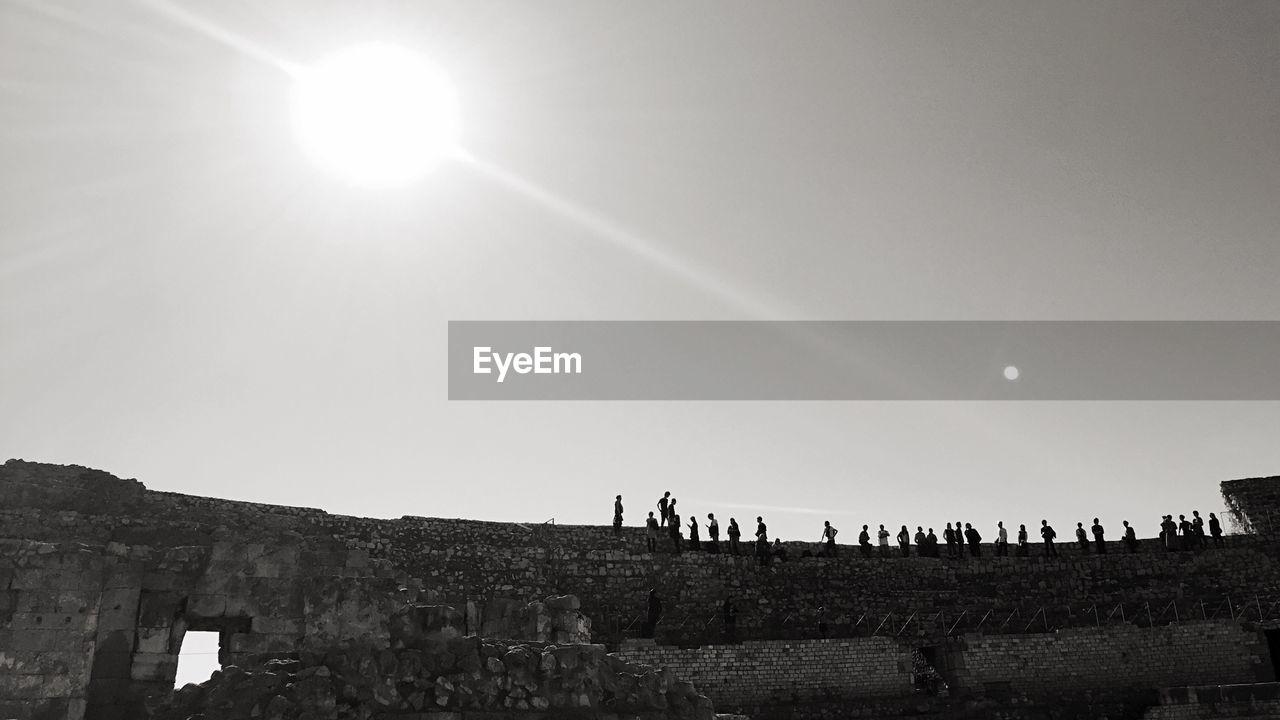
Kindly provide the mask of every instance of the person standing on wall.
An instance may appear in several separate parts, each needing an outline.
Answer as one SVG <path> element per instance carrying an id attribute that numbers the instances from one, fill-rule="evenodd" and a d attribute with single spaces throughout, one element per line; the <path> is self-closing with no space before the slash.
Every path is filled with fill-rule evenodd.
<path id="1" fill-rule="evenodd" d="M 878 534 L 878 543 L 881 557 L 889 558 L 889 541 L 890 533 L 885 528 L 883 524 L 880 524 Z"/>
<path id="2" fill-rule="evenodd" d="M 699 534 L 699 524 L 695 516 L 691 516 L 689 525 L 690 529 L 690 534 L 688 542 L 688 546 L 691 551 L 700 551 L 701 549 Z"/>
<path id="3" fill-rule="evenodd" d="M 1134 530 L 1127 520 L 1123 521 L 1124 531 L 1124 542 L 1130 554 L 1137 552 L 1139 544 Z"/>
<path id="4" fill-rule="evenodd" d="M 909 557 L 910 539 L 910 534 L 906 525 L 902 525 L 900 531 L 896 537 L 898 543 L 903 557 Z"/>
<path id="5" fill-rule="evenodd" d="M 670 538 L 672 541 L 674 553 L 679 555 L 682 551 L 682 536 L 681 531 L 680 518 L 675 508 L 675 502 L 673 499 L 668 508 L 668 529 Z"/>
<path id="6" fill-rule="evenodd" d="M 870 557 L 872 548 L 870 540 L 870 535 L 868 531 L 868 525 L 863 524 L 859 537 L 859 546 L 863 557 Z"/>
<path id="7" fill-rule="evenodd" d="M 925 547 L 927 551 L 927 556 L 931 558 L 939 558 L 938 543 L 938 539 L 932 527 L 930 527 L 925 537 Z"/>
<path id="8" fill-rule="evenodd" d="M 621 536 L 621 529 L 623 522 L 623 509 L 622 496 L 618 494 L 615 499 L 613 520 L 614 536 Z"/>
<path id="9" fill-rule="evenodd" d="M 759 564 L 767 566 L 770 561 L 770 550 L 768 540 L 767 527 L 761 516 L 757 516 L 756 545 L 756 552 Z"/>
<path id="10" fill-rule="evenodd" d="M 731 517 L 729 523 L 727 532 L 729 540 L 731 551 L 734 556 L 739 556 L 739 541 L 741 533 L 736 518 Z"/>
<path id="11" fill-rule="evenodd" d="M 927 539 L 922 526 L 918 526 L 913 539 L 917 547 L 917 554 L 921 557 L 929 557 L 927 542 Z"/>
<path id="12" fill-rule="evenodd" d="M 1198 511 L 1193 511 L 1192 525 L 1193 533 L 1195 540 L 1195 547 L 1202 548 L 1205 544 L 1205 537 L 1204 522 Z"/>
<path id="13" fill-rule="evenodd" d="M 975 557 L 980 557 L 980 547 L 981 537 L 977 530 L 966 522 L 964 534 L 969 546 L 970 554 Z"/>
<path id="14" fill-rule="evenodd" d="M 825 552 L 827 556 L 833 558 L 837 556 L 836 544 L 835 540 L 838 530 L 831 525 L 830 521 L 824 521 L 824 528 L 822 538 L 825 542 Z"/>
<path id="15" fill-rule="evenodd" d="M 1223 538 L 1223 533 L 1221 524 L 1215 513 L 1211 512 L 1209 515 L 1209 531 L 1213 539 L 1215 547 L 1222 547 L 1224 543 Z"/>
<path id="16" fill-rule="evenodd" d="M 998 521 L 998 533 L 996 543 L 996 556 L 1008 556 L 1008 544 L 1007 531 L 1002 521 Z"/>
<path id="17" fill-rule="evenodd" d="M 1029 552 L 1028 533 L 1024 524 L 1020 524 L 1020 528 L 1018 533 L 1017 540 L 1018 545 L 1017 550 L 1018 556 L 1025 557 L 1029 556 Z"/>
<path id="18" fill-rule="evenodd" d="M 1177 526 L 1172 519 L 1172 515 L 1164 515 L 1161 524 L 1161 536 L 1167 551 L 1173 551 L 1177 550 Z"/>
<path id="19" fill-rule="evenodd" d="M 659 531 L 659 522 L 654 516 L 654 512 L 650 510 L 646 523 L 646 534 L 647 548 L 650 553 L 656 552 L 657 542 Z"/>
<path id="20" fill-rule="evenodd" d="M 720 550 L 718 545 L 719 537 L 719 527 L 718 522 L 715 518 L 713 513 L 708 513 L 707 517 L 711 521 L 707 526 L 709 541 L 710 545 L 708 549 L 714 554 L 719 554 Z"/>
<path id="21" fill-rule="evenodd" d="M 956 541 L 957 537 L 950 522 L 948 522 L 944 531 L 944 540 L 947 546 L 948 554 L 949 557 L 956 557 Z"/>
<path id="22" fill-rule="evenodd" d="M 1194 549 L 1194 538 L 1192 526 L 1183 513 L 1179 515 L 1178 531 L 1181 535 L 1181 545 L 1182 549 L 1190 550 Z"/>
<path id="23" fill-rule="evenodd" d="M 669 505 L 670 491 L 667 491 L 657 502 L 660 518 L 660 524 L 665 527 L 669 521 L 669 514 L 670 510 Z"/>
<path id="24" fill-rule="evenodd" d="M 1055 546 L 1054 541 L 1056 537 L 1056 531 L 1049 525 L 1045 519 L 1042 519 L 1042 526 L 1041 533 L 1044 544 L 1044 553 L 1045 557 L 1058 557 L 1058 553 Z"/>
<path id="25" fill-rule="evenodd" d="M 817 621 L 819 638 L 820 637 L 824 639 L 828 637 L 828 627 L 825 606 L 820 606 L 818 609 L 818 614 Z"/>
<path id="26" fill-rule="evenodd" d="M 1100 523 L 1099 518 L 1094 518 L 1091 530 L 1094 537 L 1096 553 L 1100 555 L 1106 553 L 1106 547 L 1104 537 L 1104 529 Z"/>

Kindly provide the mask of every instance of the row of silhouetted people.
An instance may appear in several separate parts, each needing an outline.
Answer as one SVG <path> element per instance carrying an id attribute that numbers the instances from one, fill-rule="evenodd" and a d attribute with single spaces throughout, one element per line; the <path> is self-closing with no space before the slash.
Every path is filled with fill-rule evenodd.
<path id="1" fill-rule="evenodd" d="M 714 513 L 708 513 L 706 528 L 708 541 L 704 547 L 700 537 L 700 525 L 696 517 L 689 518 L 687 541 L 682 531 L 685 527 L 677 509 L 677 501 L 668 490 L 657 502 L 657 518 L 651 510 L 646 521 L 646 544 L 649 552 L 656 552 L 664 530 L 673 552 L 678 553 L 686 549 L 720 553 L 720 527 Z M 946 524 L 940 541 L 933 528 L 918 527 L 913 535 L 904 524 L 894 538 L 903 557 L 910 556 L 912 543 L 921 557 L 942 557 L 941 545 L 945 544 L 947 557 L 981 556 L 982 535 L 971 524 L 958 522 Z M 1193 550 L 1207 546 L 1207 537 L 1211 537 L 1215 546 L 1223 545 L 1221 524 L 1215 513 L 1209 513 L 1208 530 L 1198 511 L 1193 511 L 1191 520 L 1180 514 L 1178 523 L 1169 514 L 1162 518 L 1160 540 L 1167 550 Z M 1105 529 L 1095 517 L 1087 530 L 1081 521 L 1074 532 L 1081 553 L 1106 554 Z M 762 517 L 757 516 L 754 553 L 763 565 L 773 558 L 787 560 L 786 549 L 778 538 L 770 547 L 767 527 Z M 819 556 L 835 557 L 838 552 L 836 541 L 838 530 L 826 520 L 821 533 Z M 1045 557 L 1058 557 L 1056 530 L 1043 519 L 1039 531 Z M 1010 555 L 1009 534 L 1002 521 L 997 523 L 994 547 L 996 556 Z M 741 530 L 735 518 L 730 517 L 727 529 L 730 553 L 740 555 Z M 1022 557 L 1030 554 L 1027 527 L 1019 524 L 1013 552 Z M 869 525 L 863 525 L 858 538 L 859 550 L 863 556 L 870 557 L 874 551 Z M 875 535 L 880 554 L 885 557 L 891 555 L 890 532 L 882 523 Z M 1139 543 L 1133 528 L 1125 519 L 1121 540 L 1128 552 L 1137 552 Z M 615 534 L 620 534 L 623 522 L 622 495 L 615 498 L 613 524 Z"/>

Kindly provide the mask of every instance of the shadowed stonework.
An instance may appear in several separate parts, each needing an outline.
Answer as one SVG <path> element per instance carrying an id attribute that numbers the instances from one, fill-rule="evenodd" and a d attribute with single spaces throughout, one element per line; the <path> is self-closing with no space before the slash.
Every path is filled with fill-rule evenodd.
<path id="1" fill-rule="evenodd" d="M 1060 559 L 985 556 L 959 561 L 918 558 L 864 558 L 849 547 L 837 558 L 801 557 L 808 546 L 793 544 L 790 561 L 760 568 L 752 558 L 710 553 L 647 554 L 642 529 L 583 526 L 537 526 L 417 517 L 381 520 L 151 491 L 140 483 L 79 467 L 8 461 L 0 472 L 0 718 L 102 719 L 162 717 L 382 717 L 437 713 L 602 717 L 704 717 L 715 708 L 760 717 L 991 717 L 1154 717 L 1267 717 L 1276 704 L 1272 656 L 1280 620 L 1275 538 L 1255 519 L 1269 514 L 1280 478 L 1223 483 L 1224 493 L 1259 533 L 1229 537 L 1227 547 L 1167 553 L 1152 539 L 1136 554 L 1079 555 L 1065 545 Z M 169 699 L 184 632 L 189 630 L 219 631 L 222 674 Z M 649 588 L 663 596 L 664 610 L 654 641 L 639 638 Z M 913 656 L 924 657 L 949 688 L 945 694 L 924 692 Z M 739 611 L 730 637 L 719 610 L 729 595 Z M 826 607 L 827 639 L 819 638 L 817 608 Z M 1203 687 L 1239 684 L 1251 687 L 1224 694 Z"/>

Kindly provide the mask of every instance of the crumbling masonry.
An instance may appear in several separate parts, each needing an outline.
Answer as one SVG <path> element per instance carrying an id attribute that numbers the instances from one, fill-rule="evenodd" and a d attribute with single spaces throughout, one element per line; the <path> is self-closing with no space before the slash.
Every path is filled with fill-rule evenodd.
<path id="1" fill-rule="evenodd" d="M 1230 537 L 1227 548 L 1167 554 L 1145 540 L 1144 552 L 1043 558 L 983 558 L 957 562 L 924 558 L 866 559 L 846 550 L 838 559 L 798 557 L 762 570 L 749 558 L 704 553 L 648 554 L 638 528 L 537 526 L 415 517 L 379 520 L 154 491 L 102 471 L 11 460 L 0 467 L 0 718 L 92 720 L 205 717 L 426 717 L 442 720 L 559 717 L 707 718 L 714 708 L 760 718 L 913 717 L 1227 717 L 1280 717 L 1272 648 L 1280 647 L 1280 568 L 1270 515 L 1280 507 L 1280 477 L 1223 482 L 1228 506 L 1253 533 Z M 185 631 L 218 630 L 222 678 L 174 694 L 172 684 Z M 910 660 L 915 650 L 925 653 L 951 688 L 945 697 L 922 693 Z M 655 640 L 637 639 L 649 587 L 663 595 L 666 612 Z M 729 594 L 738 608 L 735 635 L 727 637 L 718 609 Z M 830 638 L 817 637 L 817 607 L 826 606 Z"/>

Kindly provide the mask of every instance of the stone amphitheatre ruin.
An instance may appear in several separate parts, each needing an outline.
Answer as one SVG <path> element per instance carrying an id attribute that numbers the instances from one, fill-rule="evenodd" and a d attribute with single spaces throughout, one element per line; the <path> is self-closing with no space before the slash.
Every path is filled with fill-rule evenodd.
<path id="1" fill-rule="evenodd" d="M 608 527 L 515 524 L 418 517 L 384 520 L 154 491 L 103 471 L 12 460 L 0 467 L 0 717 L 30 720 L 393 718 L 404 720 L 536 720 L 555 717 L 708 720 L 715 712 L 791 720 L 842 718 L 1280 718 L 1275 666 L 1280 659 L 1280 568 L 1272 515 L 1280 506 L 1280 477 L 1226 481 L 1221 489 L 1237 529 L 1224 548 L 1169 553 L 1148 539 L 1137 554 L 1082 555 L 1065 549 L 1061 558 L 984 556 L 960 562 L 926 558 L 800 557 L 765 568 L 726 553 L 647 554 L 642 529 L 628 528 L 617 538 Z M 204 684 L 172 688 L 185 633 L 217 631 L 222 669 Z M 664 596 L 666 611 L 653 640 L 638 638 L 649 587 Z M 738 607 L 736 633 L 728 638 L 719 612 L 727 594 Z M 921 687 L 921 659 L 946 680 L 943 693 Z M 827 638 L 818 636 L 818 607 L 826 606 Z"/>

